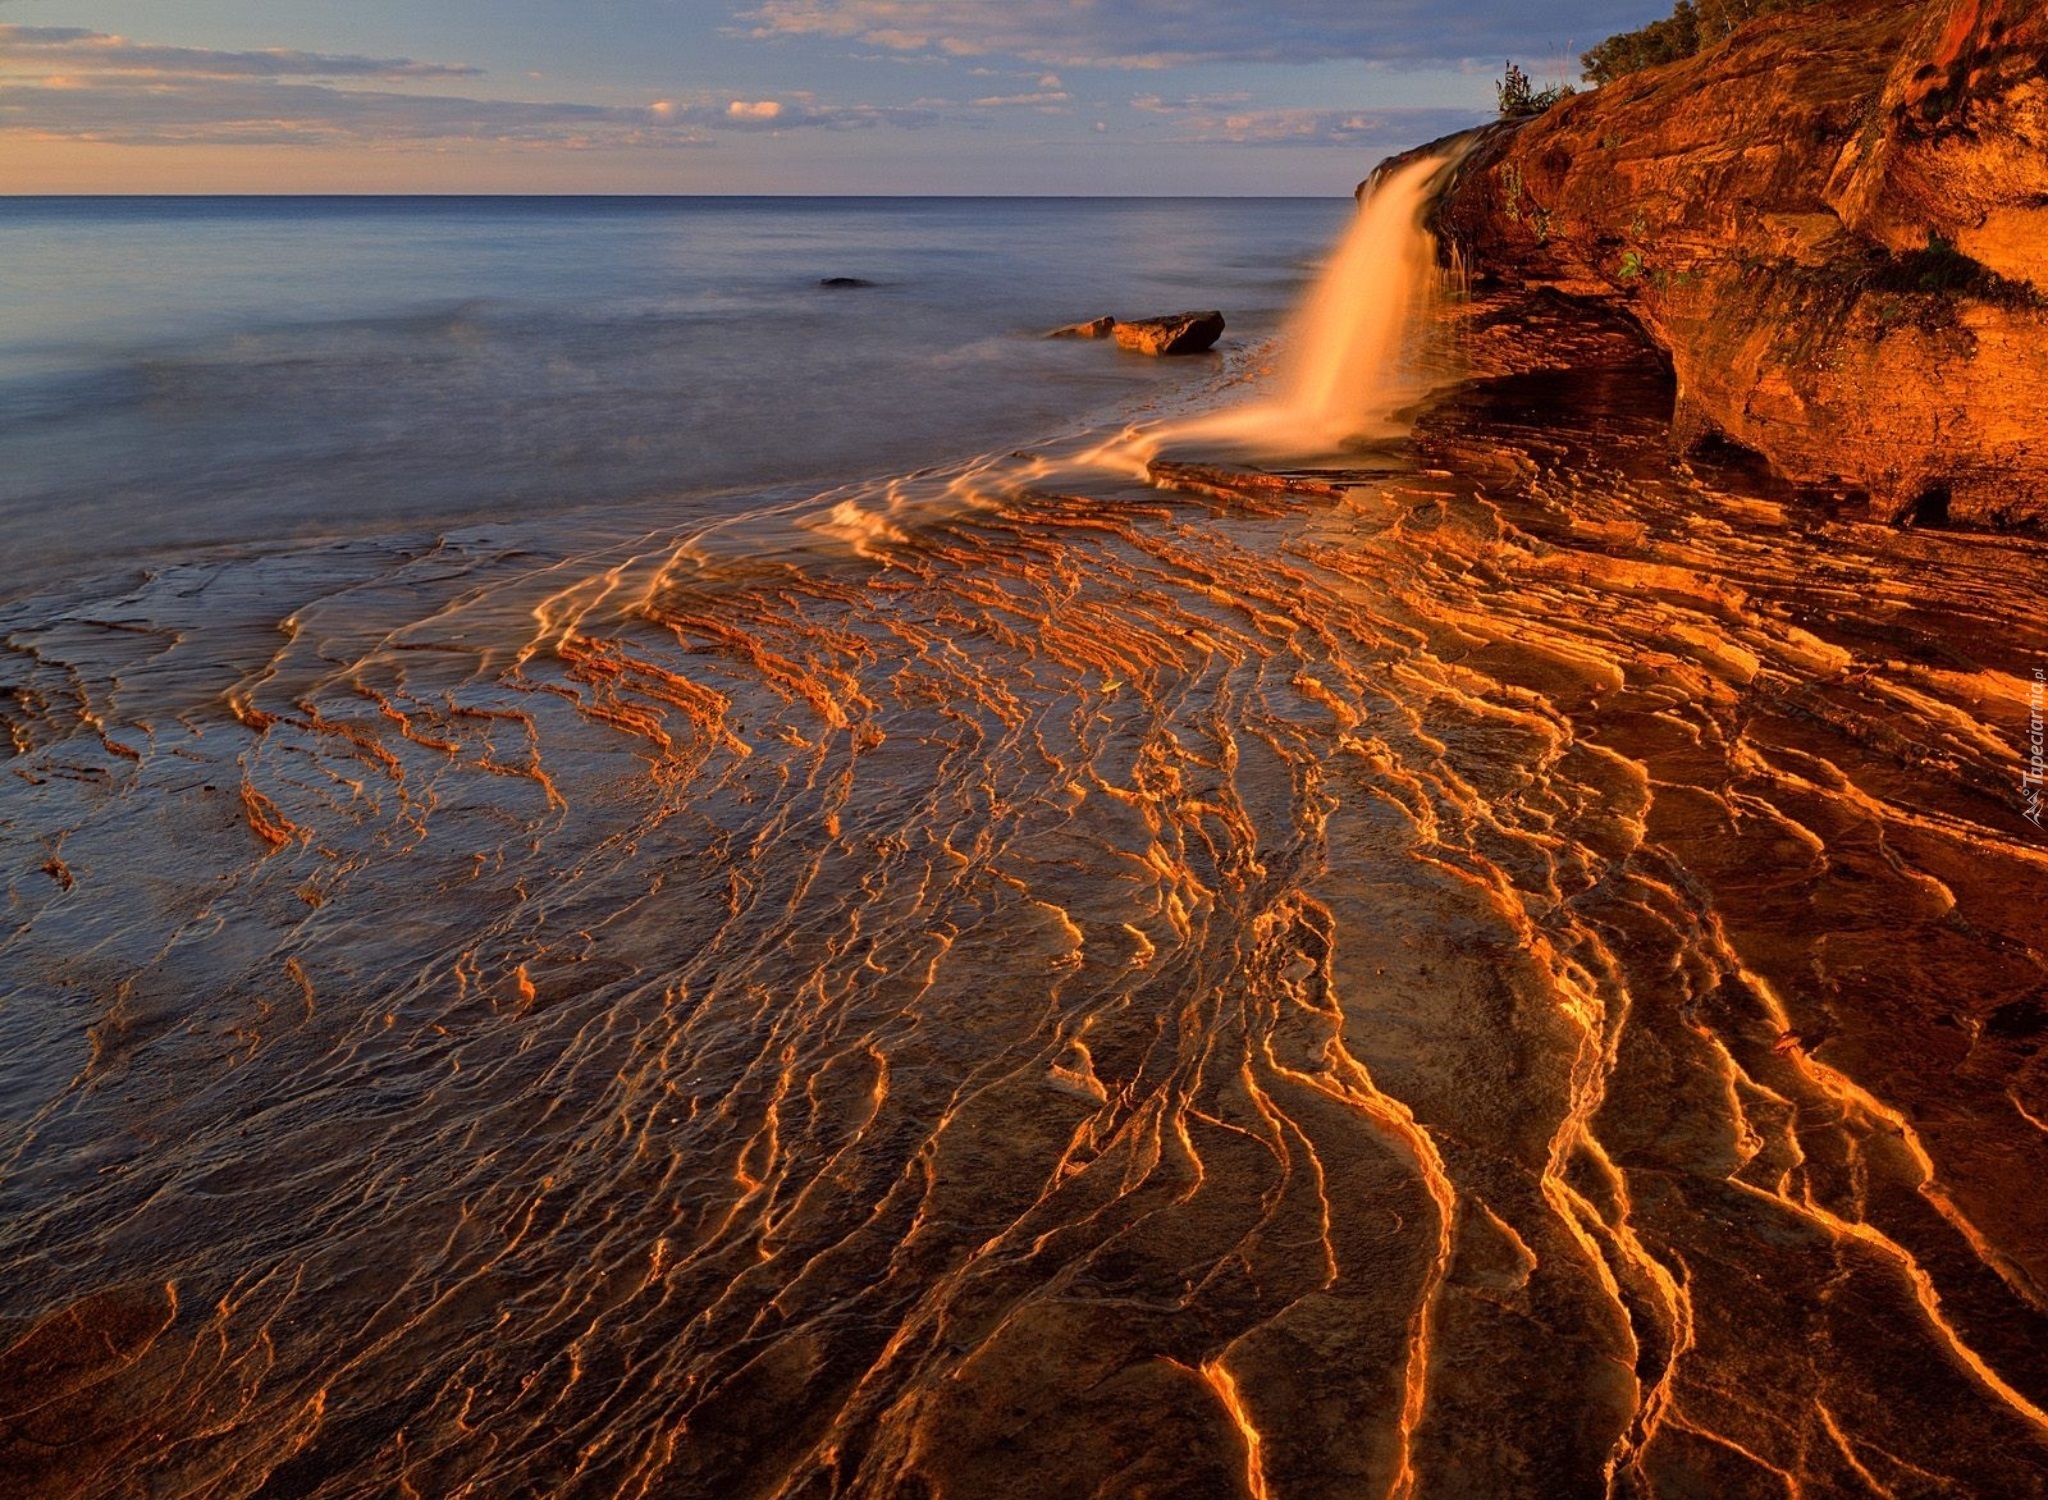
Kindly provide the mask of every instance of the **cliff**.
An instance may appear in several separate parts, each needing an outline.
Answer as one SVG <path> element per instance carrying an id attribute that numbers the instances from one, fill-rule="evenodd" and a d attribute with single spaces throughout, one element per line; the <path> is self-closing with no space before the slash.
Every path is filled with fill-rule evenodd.
<path id="1" fill-rule="evenodd" d="M 1439 208 L 1439 228 L 1481 286 L 1553 290 L 1622 307 L 1669 357 L 1679 386 L 1673 431 L 1682 442 L 1716 433 L 1759 452 L 1789 479 L 1866 491 L 1881 514 L 1900 520 L 2019 528 L 2048 521 L 2048 12 L 2034 0 L 1833 0 L 1752 23 L 1715 49 L 1578 96 L 1533 120 L 1488 131 Z"/>

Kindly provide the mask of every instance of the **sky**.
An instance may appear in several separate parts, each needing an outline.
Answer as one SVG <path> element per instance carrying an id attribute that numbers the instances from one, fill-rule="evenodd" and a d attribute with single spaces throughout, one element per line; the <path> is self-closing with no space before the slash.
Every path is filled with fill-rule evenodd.
<path id="1" fill-rule="evenodd" d="M 1542 84 L 1576 78 L 1578 52 L 1669 8 L 1659 0 L 0 0 L 0 193 L 285 192 L 1168 194 L 1342 194 L 1382 156 L 1487 118 L 1505 59 L 1514 58 Z"/>

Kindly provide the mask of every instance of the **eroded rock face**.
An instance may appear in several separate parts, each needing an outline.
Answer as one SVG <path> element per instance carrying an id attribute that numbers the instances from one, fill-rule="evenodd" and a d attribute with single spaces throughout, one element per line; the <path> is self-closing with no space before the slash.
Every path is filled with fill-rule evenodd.
<path id="1" fill-rule="evenodd" d="M 1226 328 L 1223 316 L 1219 311 L 1194 311 L 1168 316 L 1116 323 L 1111 332 L 1121 348 L 1149 355 L 1175 355 L 1207 352 Z"/>
<path id="2" fill-rule="evenodd" d="M 1898 250 L 1920 249 L 1932 231 L 2000 275 L 2043 287 L 2048 269 L 2048 11 L 2036 0 L 1948 0 L 1928 6 L 1893 67 L 1877 112 L 1840 163 L 1828 190 L 1828 201 L 1846 223 Z"/>
<path id="3" fill-rule="evenodd" d="M 2048 386 L 2048 235 L 2033 232 L 2048 171 L 2048 80 L 2041 71 L 2048 22 L 2029 0 L 1837 0 L 1752 24 L 1715 50 L 1578 97 L 1520 128 L 1500 128 L 1474 151 L 1441 210 L 1441 225 L 1479 278 L 1621 303 L 1670 357 L 1678 380 L 1676 434 L 1685 441 L 1714 431 L 1760 452 L 1789 478 L 1867 491 L 1885 515 L 2010 527 L 2048 520 L 2048 448 L 2041 437 Z"/>

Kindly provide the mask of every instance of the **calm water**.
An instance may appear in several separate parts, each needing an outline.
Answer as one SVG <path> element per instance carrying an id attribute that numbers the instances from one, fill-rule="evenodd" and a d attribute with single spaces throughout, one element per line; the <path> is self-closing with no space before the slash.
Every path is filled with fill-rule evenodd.
<path id="1" fill-rule="evenodd" d="M 1127 318 L 1204 306 L 1226 311 L 1229 347 L 1268 337 L 1350 208 L 1340 199 L 1298 200 L 323 199 L 0 200 L 0 558 L 0 596 L 33 588 L 41 571 L 174 546 L 442 525 L 654 498 L 671 500 L 896 472 L 1044 437 L 1089 416 L 1169 394 L 1215 375 L 1215 360 L 1164 364 L 1036 337 L 1050 327 L 1110 312 Z M 817 285 L 838 275 L 876 283 L 852 292 Z"/>

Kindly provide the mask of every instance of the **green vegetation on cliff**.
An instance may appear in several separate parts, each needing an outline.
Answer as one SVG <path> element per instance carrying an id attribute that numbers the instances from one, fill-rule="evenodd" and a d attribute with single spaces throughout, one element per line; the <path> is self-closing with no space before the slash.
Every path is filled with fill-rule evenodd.
<path id="1" fill-rule="evenodd" d="M 1585 79 L 1596 84 L 1604 84 L 1641 69 L 1686 58 L 1713 45 L 1753 18 L 1785 10 L 1801 8 L 1817 0 L 1679 0 L 1670 16 L 1630 32 L 1614 35 L 1581 56 Z"/>
<path id="2" fill-rule="evenodd" d="M 1500 116 L 1507 119 L 1524 118 L 1542 113 L 1577 92 L 1570 83 L 1563 83 L 1537 90 L 1526 72 L 1508 59 L 1503 79 L 1495 84 Z"/>

